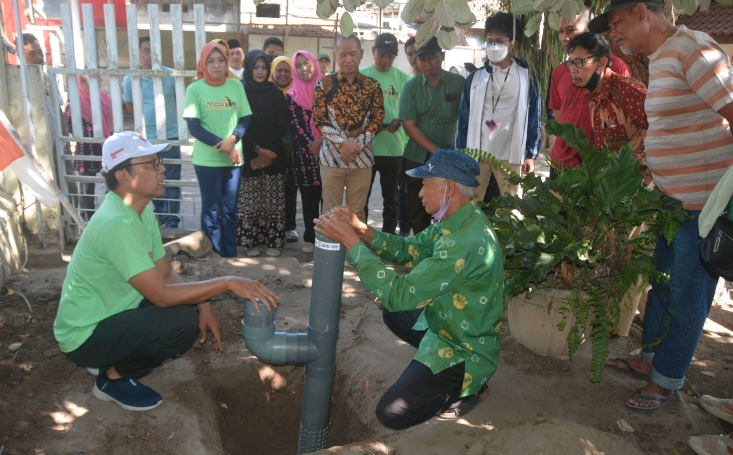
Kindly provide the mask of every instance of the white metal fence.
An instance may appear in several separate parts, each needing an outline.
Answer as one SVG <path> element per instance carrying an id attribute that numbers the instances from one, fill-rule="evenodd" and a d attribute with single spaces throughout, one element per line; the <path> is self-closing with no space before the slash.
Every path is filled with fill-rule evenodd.
<path id="1" fill-rule="evenodd" d="M 99 68 L 93 10 L 92 4 L 82 4 L 82 19 L 86 68 L 82 67 L 84 59 L 76 57 L 82 40 L 74 40 L 74 35 L 81 36 L 78 20 L 72 20 L 72 10 L 70 4 L 60 4 L 61 10 L 65 67 L 58 67 L 61 59 L 54 59 L 54 67 L 48 69 L 49 74 L 66 76 L 72 127 L 68 136 L 63 135 L 61 124 L 65 119 L 60 117 L 56 84 L 51 83 L 52 116 L 55 120 L 58 178 L 60 187 L 74 203 L 80 213 L 95 210 L 90 208 L 82 208 L 81 198 L 95 197 L 79 189 L 87 183 L 105 183 L 101 175 L 91 176 L 78 175 L 68 170 L 67 161 L 101 161 L 101 157 L 68 154 L 66 144 L 71 142 L 82 143 L 104 143 L 101 99 L 99 94 L 100 76 L 109 76 L 113 118 L 113 133 L 124 131 L 121 83 L 123 77 L 129 75 L 132 81 L 134 130 L 145 136 L 145 120 L 143 112 L 142 76 L 152 78 L 155 103 L 157 140 L 151 143 L 167 142 L 179 146 L 190 146 L 188 128 L 182 116 L 185 99 L 185 79 L 197 75 L 194 70 L 185 70 L 182 9 L 180 4 L 170 4 L 174 69 L 162 70 L 162 64 L 159 12 L 159 4 L 148 4 L 148 9 L 152 70 L 140 70 L 137 17 L 137 5 L 126 5 L 126 13 L 130 69 L 119 68 L 117 33 L 114 5 L 104 4 L 105 32 L 108 68 Z M 179 141 L 166 141 L 167 134 L 163 76 L 174 76 Z M 93 137 L 84 137 L 77 75 L 88 75 L 93 131 Z M 178 215 L 184 229 L 183 220 L 185 216 L 195 216 L 196 201 L 184 198 L 184 188 L 199 187 L 195 179 L 181 180 L 166 180 L 166 186 L 181 188 L 181 211 Z M 194 11 L 196 57 L 197 63 L 205 41 L 204 4 L 195 4 Z M 66 239 L 78 239 L 79 232 L 70 216 L 62 217 Z M 166 159 L 165 164 L 182 164 L 182 177 L 186 174 L 191 175 L 192 164 L 190 159 Z M 184 214 L 184 202 L 194 202 L 187 205 L 192 211 Z"/>

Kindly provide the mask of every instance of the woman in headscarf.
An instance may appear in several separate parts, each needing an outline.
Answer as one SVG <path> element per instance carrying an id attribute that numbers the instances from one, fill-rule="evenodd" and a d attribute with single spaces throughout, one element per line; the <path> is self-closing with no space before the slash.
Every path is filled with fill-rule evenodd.
<path id="1" fill-rule="evenodd" d="M 285 96 L 293 85 L 293 75 L 291 59 L 286 56 L 278 56 L 271 62 L 271 74 L 269 78 L 282 92 Z"/>
<path id="2" fill-rule="evenodd" d="M 449 71 L 453 73 L 462 75 L 464 78 L 467 77 L 468 73 L 465 67 L 461 65 L 457 66 L 452 66 Z"/>
<path id="3" fill-rule="evenodd" d="M 77 75 L 81 112 L 83 137 L 94 137 L 91 104 L 91 99 L 88 75 Z M 79 207 L 82 211 L 81 215 L 88 221 L 95 211 L 95 183 L 80 183 Z M 99 92 L 102 110 L 102 117 L 103 137 L 107 139 L 113 132 L 113 119 L 111 97 L 100 89 Z M 95 176 L 101 169 L 101 161 L 73 161 L 74 170 L 85 176 Z M 73 155 L 94 156 L 102 156 L 102 143 L 88 143 L 78 142 Z M 65 112 L 68 130 L 72 132 L 71 104 L 68 104 Z"/>
<path id="4" fill-rule="evenodd" d="M 287 93 L 286 102 L 289 108 L 289 125 L 293 140 L 287 171 L 287 185 L 300 190 L 305 228 L 303 252 L 314 253 L 315 232 L 313 219 L 318 218 L 320 212 L 321 188 L 320 172 L 317 158 L 322 142 L 320 131 L 315 126 L 312 116 L 314 87 L 317 81 L 322 75 L 314 58 L 308 51 L 297 51 L 292 60 L 294 69 L 293 86 Z"/>
<path id="5" fill-rule="evenodd" d="M 242 146 L 240 141 L 247 129 L 251 112 L 242 84 L 236 80 L 227 78 L 229 69 L 224 47 L 216 43 L 207 43 L 203 48 L 197 67 L 197 80 L 187 88 L 183 116 L 186 120 L 190 133 L 195 139 L 193 147 L 193 162 L 200 188 L 202 202 L 201 217 L 201 227 L 212 243 L 214 251 L 225 257 L 236 257 L 236 243 L 237 227 L 236 206 L 238 189 L 242 171 Z"/>
<path id="6" fill-rule="evenodd" d="M 229 56 L 230 49 L 228 44 L 226 40 L 220 39 L 215 39 L 210 42 L 215 43 L 220 45 L 224 48 L 225 52 L 225 56 L 227 60 L 227 66 L 230 62 L 230 54 Z M 242 81 L 242 78 L 233 73 L 234 72 L 229 71 L 226 77 L 229 78 L 234 79 L 238 81 Z M 192 79 L 192 83 L 193 82 L 197 81 L 199 77 L 197 76 Z"/>
<path id="7" fill-rule="evenodd" d="M 246 54 L 244 66 L 245 91 L 252 110 L 251 125 L 243 137 L 244 169 L 240 186 L 237 207 L 239 219 L 239 227 L 237 235 L 237 244 L 245 247 L 248 256 L 260 255 L 259 244 L 264 243 L 266 255 L 278 256 L 285 240 L 285 195 L 284 191 L 286 157 L 283 145 L 283 138 L 288 127 L 287 109 L 283 95 L 273 82 L 269 81 L 270 65 L 264 51 L 254 50 Z"/>
<path id="8" fill-rule="evenodd" d="M 271 72 L 270 79 L 282 92 L 284 97 L 293 85 L 293 75 L 291 61 L 287 56 L 276 56 L 271 63 Z M 286 182 L 285 190 L 286 198 L 286 238 L 288 242 L 297 242 L 298 236 L 296 231 L 297 189 Z M 289 152 L 292 147 L 292 137 L 291 133 L 288 129 L 283 140 L 283 146 L 286 153 L 286 157 L 289 162 Z"/>

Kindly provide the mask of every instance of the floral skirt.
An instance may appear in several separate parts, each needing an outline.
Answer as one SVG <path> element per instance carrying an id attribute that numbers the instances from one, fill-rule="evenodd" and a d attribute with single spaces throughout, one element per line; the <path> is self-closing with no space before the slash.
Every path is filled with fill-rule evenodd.
<path id="1" fill-rule="evenodd" d="M 262 175 L 254 177 L 243 177 L 240 183 L 237 206 L 238 220 L 237 245 L 248 248 L 263 243 L 269 248 L 278 248 L 283 246 L 285 241 L 285 192 L 284 188 L 285 174 L 277 175 Z"/>

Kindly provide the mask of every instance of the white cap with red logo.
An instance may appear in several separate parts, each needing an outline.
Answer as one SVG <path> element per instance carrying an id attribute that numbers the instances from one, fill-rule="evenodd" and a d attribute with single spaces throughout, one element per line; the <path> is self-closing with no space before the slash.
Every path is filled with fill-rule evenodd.
<path id="1" fill-rule="evenodd" d="M 104 142 L 102 150 L 102 169 L 104 173 L 108 172 L 116 166 L 128 159 L 138 157 L 151 155 L 171 149 L 171 145 L 167 143 L 153 145 L 136 132 L 130 131 L 113 134 Z"/>

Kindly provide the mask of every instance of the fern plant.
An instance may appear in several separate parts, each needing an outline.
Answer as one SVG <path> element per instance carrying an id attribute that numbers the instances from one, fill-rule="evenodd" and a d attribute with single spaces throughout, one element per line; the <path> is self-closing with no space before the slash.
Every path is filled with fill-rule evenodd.
<path id="1" fill-rule="evenodd" d="M 611 334 L 617 330 L 620 314 L 620 305 L 631 305 L 627 300 L 628 290 L 635 285 L 641 293 L 652 278 L 662 282 L 666 278 L 654 270 L 651 253 L 658 233 L 662 233 L 665 241 L 671 242 L 688 216 L 679 203 L 657 188 L 647 189 L 642 185 L 643 179 L 629 145 L 622 147 L 618 155 L 607 149 L 599 153 L 587 139 L 584 131 L 571 125 L 549 121 L 546 125 L 547 133 L 562 138 L 582 156 L 582 167 L 560 169 L 558 179 L 544 180 L 532 173 L 523 178 L 502 166 L 509 176 L 509 182 L 522 187 L 524 195 L 520 197 L 506 194 L 493 199 L 484 210 L 492 221 L 502 247 L 505 272 L 505 295 L 514 296 L 525 292 L 529 294 L 540 285 L 570 290 L 559 310 L 564 316 L 557 329 L 565 330 L 570 313 L 576 318 L 568 336 L 569 354 L 572 358 L 587 331 L 591 330 L 593 358 L 591 380 L 595 382 L 601 380 Z M 478 150 L 462 150 L 475 158 L 484 157 L 501 164 L 486 152 Z M 651 229 L 630 239 L 631 232 L 643 223 L 650 223 Z"/>

